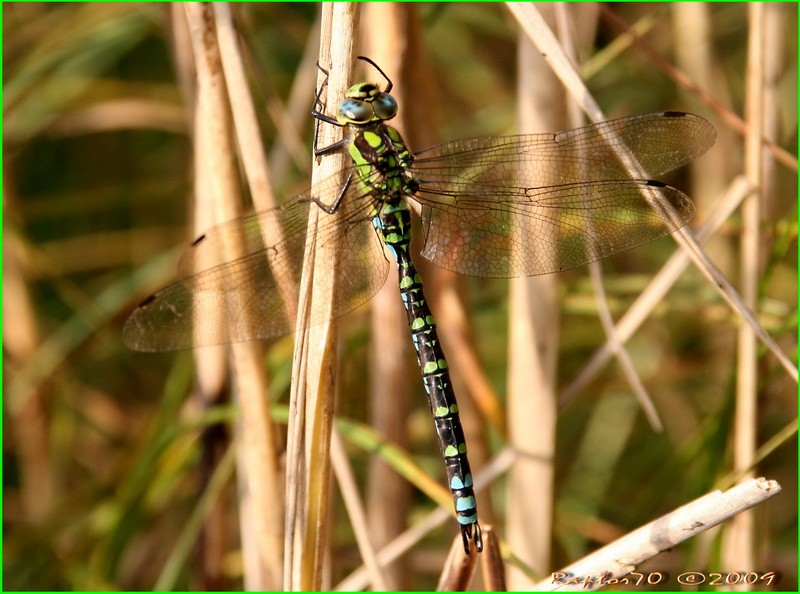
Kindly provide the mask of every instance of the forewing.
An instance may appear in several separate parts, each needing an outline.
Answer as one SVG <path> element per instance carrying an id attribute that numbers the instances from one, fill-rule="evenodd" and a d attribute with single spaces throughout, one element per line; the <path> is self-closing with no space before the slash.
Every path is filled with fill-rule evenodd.
<path id="1" fill-rule="evenodd" d="M 651 241 L 679 228 L 691 219 L 694 209 L 688 197 L 671 187 L 644 179 L 633 179 L 627 165 L 634 164 L 636 175 L 657 176 L 685 164 L 707 150 L 714 143 L 715 129 L 699 116 L 675 112 L 661 112 L 613 120 L 560 133 L 458 140 L 416 154 L 412 171 L 421 188 L 416 197 L 423 206 L 424 245 L 423 255 L 440 265 L 465 274 L 489 277 L 530 276 L 572 268 Z"/>
<path id="2" fill-rule="evenodd" d="M 471 183 L 496 184 L 507 182 L 520 187 L 537 187 L 586 181 L 601 181 L 631 178 L 653 178 L 686 164 L 705 152 L 713 145 L 716 135 L 714 127 L 700 116 L 680 112 L 660 112 L 622 118 L 559 133 L 463 139 L 427 149 L 416 154 L 413 169 L 416 178 L 423 184 L 429 186 L 455 180 Z M 632 155 L 644 171 L 632 176 L 619 156 L 627 154 Z"/>

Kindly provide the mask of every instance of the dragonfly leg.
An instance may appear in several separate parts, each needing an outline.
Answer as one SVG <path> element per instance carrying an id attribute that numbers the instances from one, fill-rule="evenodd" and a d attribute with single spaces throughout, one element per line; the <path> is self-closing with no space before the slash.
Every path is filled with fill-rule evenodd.
<path id="1" fill-rule="evenodd" d="M 319 157 L 339 151 L 346 147 L 348 143 L 348 139 L 346 138 L 343 139 L 326 147 L 319 149 L 317 147 L 317 140 L 315 136 L 314 151 L 315 157 Z"/>
<path id="2" fill-rule="evenodd" d="M 329 205 L 326 204 L 314 196 L 310 197 L 309 200 L 316 205 L 327 214 L 332 215 L 337 211 L 340 205 L 352 182 L 353 171 L 351 169 L 339 193 L 333 203 Z"/>
<path id="3" fill-rule="evenodd" d="M 319 123 L 322 122 L 341 128 L 346 126 L 322 111 L 324 108 L 321 102 L 320 95 L 325 85 L 325 82 L 317 95 L 315 102 L 315 107 L 310 114 L 316 119 L 314 143 L 314 156 L 318 157 L 338 151 L 345 147 L 348 142 L 347 137 L 324 148 L 318 148 L 318 139 Z"/>
<path id="4" fill-rule="evenodd" d="M 326 75 L 315 96 L 314 105 L 311 114 L 316 120 L 314 144 L 314 154 L 318 157 L 323 155 L 340 149 L 346 145 L 346 139 L 342 140 L 322 149 L 318 149 L 318 133 L 320 121 L 339 127 L 345 127 L 337 119 L 324 113 L 325 107 L 320 96 L 327 85 L 329 73 L 317 63 L 317 67 Z"/>
<path id="5" fill-rule="evenodd" d="M 322 83 L 316 93 L 315 97 L 314 106 L 312 110 L 312 115 L 316 117 L 316 114 L 322 113 L 324 110 L 324 106 L 321 100 L 321 96 L 324 89 L 327 85 L 329 77 L 329 71 L 325 70 L 317 61 L 317 66 L 320 71 L 324 73 L 325 77 Z"/>

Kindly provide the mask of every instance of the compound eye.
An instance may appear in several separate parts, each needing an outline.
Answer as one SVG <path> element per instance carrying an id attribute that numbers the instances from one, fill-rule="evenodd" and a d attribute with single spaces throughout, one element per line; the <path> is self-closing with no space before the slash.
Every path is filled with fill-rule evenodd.
<path id="1" fill-rule="evenodd" d="M 381 93 L 371 101 L 376 116 L 381 120 L 387 120 L 393 118 L 396 114 L 398 110 L 398 106 L 394 97 L 387 93 Z"/>
<path id="2" fill-rule="evenodd" d="M 338 120 L 351 123 L 368 123 L 373 117 L 373 111 L 371 106 L 364 101 L 353 98 L 348 98 L 342 101 L 339 109 Z"/>

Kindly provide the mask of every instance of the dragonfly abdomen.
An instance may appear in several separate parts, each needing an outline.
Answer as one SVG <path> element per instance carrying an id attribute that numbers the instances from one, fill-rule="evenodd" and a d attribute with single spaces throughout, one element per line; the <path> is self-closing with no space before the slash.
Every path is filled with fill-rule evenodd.
<path id="1" fill-rule="evenodd" d="M 412 261 L 409 250 L 411 222 L 410 213 L 403 199 L 396 196 L 382 203 L 380 212 L 373 221 L 383 241 L 396 260 L 399 272 L 399 287 L 419 365 L 422 372 L 424 386 L 434 420 L 441 453 L 444 459 L 450 489 L 466 552 L 469 553 L 469 541 L 473 540 L 478 551 L 482 549 L 481 533 L 478 521 L 472 474 L 467 456 L 466 442 L 459 416 L 457 403 L 450 379 L 448 365 L 439 341 L 435 321 L 425 298 L 421 279 Z"/>

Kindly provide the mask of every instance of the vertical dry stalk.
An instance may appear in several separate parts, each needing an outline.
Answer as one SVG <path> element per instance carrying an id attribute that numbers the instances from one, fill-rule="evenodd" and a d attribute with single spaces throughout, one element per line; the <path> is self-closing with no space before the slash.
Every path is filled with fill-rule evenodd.
<path id="1" fill-rule="evenodd" d="M 763 91 L 763 101 L 764 105 L 763 124 L 764 138 L 773 141 L 780 136 L 783 112 L 783 96 L 780 82 L 783 73 L 788 67 L 788 54 L 786 44 L 786 36 L 782 33 L 786 20 L 790 18 L 794 6 L 778 3 L 765 5 L 765 45 Z M 780 218 L 780 207 L 777 203 L 777 160 L 773 158 L 769 152 L 764 151 L 764 161 L 761 179 L 762 183 L 762 219 L 774 221 Z"/>
<path id="2" fill-rule="evenodd" d="M 671 47 L 675 55 L 675 63 L 679 72 L 684 72 L 693 81 L 703 88 L 711 89 L 721 87 L 716 81 L 721 75 L 716 66 L 720 61 L 714 50 L 713 36 L 712 6 L 706 3 L 685 2 L 673 4 L 669 6 L 674 40 Z M 727 181 L 735 174 L 733 161 L 722 151 L 710 151 L 686 165 L 690 171 L 691 188 L 689 193 L 698 208 L 699 213 L 709 212 L 712 208 L 711 200 L 724 192 Z M 726 146 L 735 141 L 735 133 L 726 127 L 718 128 L 718 143 L 722 146 Z M 703 114 L 709 111 L 693 93 L 683 92 L 683 98 L 689 106 L 697 106 L 698 113 Z"/>
<path id="3" fill-rule="evenodd" d="M 798 379 L 798 371 L 796 366 L 755 317 L 753 311 L 744 304 L 739 294 L 698 243 L 691 231 L 684 227 L 677 230 L 672 236 L 690 256 L 696 266 L 730 307 L 753 329 L 757 336 L 776 358 L 796 383 Z M 565 86 L 594 122 L 603 120 L 602 114 L 575 70 L 560 48 L 554 37 L 533 5 L 517 3 L 508 3 L 509 7 L 528 36 L 546 57 Z"/>
<path id="4" fill-rule="evenodd" d="M 242 410 L 240 426 L 241 436 L 238 457 L 241 509 L 240 522 L 242 534 L 252 536 L 243 540 L 245 564 L 245 584 L 248 589 L 257 590 L 277 587 L 281 583 L 282 561 L 282 531 L 283 511 L 279 489 L 278 454 L 275 434 L 268 410 L 269 399 L 263 365 L 263 354 L 259 344 L 252 343 L 244 345 L 233 345 L 234 369 L 237 373 L 237 394 Z M 252 199 L 258 211 L 277 206 L 268 174 L 269 170 L 256 115 L 246 76 L 229 5 L 216 3 L 213 8 L 221 61 L 240 155 Z M 282 285 L 288 318 L 294 318 L 294 292 L 291 286 Z M 281 229 L 269 229 L 271 240 L 279 241 L 275 236 Z"/>
<path id="5" fill-rule="evenodd" d="M 52 473 L 48 417 L 46 407 L 47 395 L 46 384 L 39 379 L 35 381 L 13 381 L 5 390 L 5 407 L 8 411 L 10 426 L 9 436 L 15 443 L 19 459 L 21 512 L 26 521 L 36 524 L 46 519 L 52 508 L 54 480 Z M 23 243 L 7 229 L 3 244 L 3 347 L 5 351 L 4 367 L 7 371 L 23 369 L 30 364 L 42 342 L 37 328 L 35 308 L 28 285 Z M 13 199 L 13 192 L 4 184 L 4 210 Z"/>
<path id="6" fill-rule="evenodd" d="M 762 187 L 762 170 L 763 156 L 762 141 L 764 116 L 763 101 L 764 75 L 764 6 L 758 2 L 748 6 L 749 27 L 745 116 L 747 128 L 745 139 L 745 174 L 752 187 Z M 737 376 L 733 447 L 734 471 L 750 470 L 755 458 L 757 414 L 757 367 L 758 363 L 757 338 L 750 326 L 742 325 L 738 330 Z M 746 198 L 742 205 L 741 272 L 741 292 L 744 303 L 753 311 L 757 311 L 759 274 L 760 210 L 761 191 Z M 754 570 L 754 519 L 751 511 L 737 515 L 725 533 L 723 551 L 724 567 L 736 567 L 738 572 Z M 751 471 L 745 474 L 744 479 L 753 477 Z"/>
<path id="7" fill-rule="evenodd" d="M 370 426 L 390 440 L 402 446 L 407 444 L 407 420 L 413 383 L 407 381 L 409 370 L 408 366 L 409 344 L 406 316 L 398 296 L 396 267 L 391 266 L 388 280 L 371 301 L 371 319 L 369 367 Z M 407 481 L 377 456 L 371 456 L 367 488 L 368 522 L 373 545 L 381 549 L 406 528 L 411 489 Z M 363 10 L 363 53 L 378 63 L 392 77 L 404 71 L 402 63 L 408 55 L 405 45 L 412 6 L 394 3 L 366 3 Z M 404 589 L 408 575 L 405 559 L 401 558 L 383 568 L 383 578 L 390 589 Z M 407 88 L 403 80 L 395 80 L 393 92 L 400 106 L 407 105 L 401 95 Z M 394 125 L 403 132 L 407 129 L 404 118 L 406 110 L 401 107 Z M 374 71 L 364 77 L 371 80 L 377 75 Z"/>
<path id="8" fill-rule="evenodd" d="M 310 210 L 307 240 L 298 307 L 298 330 L 296 334 L 290 402 L 290 418 L 287 453 L 286 527 L 284 554 L 284 588 L 288 590 L 318 590 L 322 586 L 324 553 L 327 537 L 330 474 L 329 447 L 336 378 L 335 327 L 331 322 L 336 263 L 333 248 L 317 245 L 315 241 L 318 217 L 329 216 L 312 206 Z M 320 63 L 330 67 L 330 75 L 323 99 L 328 105 L 337 105 L 342 98 L 348 82 L 353 58 L 353 32 L 355 27 L 356 5 L 337 3 L 322 5 Z M 340 170 L 344 164 L 344 155 L 332 155 L 324 157 L 314 169 L 312 181 L 316 182 Z M 339 140 L 331 126 L 321 126 L 319 137 L 320 146 L 327 146 Z M 320 75 L 318 85 L 324 80 Z"/>
<path id="9" fill-rule="evenodd" d="M 511 279 L 509 297 L 509 324 L 507 418 L 510 445 L 517 451 L 526 453 L 517 458 L 509 471 L 506 503 L 507 517 L 505 535 L 512 550 L 537 573 L 544 574 L 550 567 L 554 496 L 555 437 L 557 417 L 555 388 L 559 338 L 559 313 L 556 275 Z M 563 128 L 565 120 L 563 91 L 548 66 L 538 55 L 528 40 L 522 35 L 519 41 L 519 116 L 521 132 Z M 529 589 L 532 585 L 529 575 L 511 566 L 507 578 L 510 590 Z M 548 19 L 554 19 L 553 6 L 543 7 Z M 524 225 L 518 232 L 527 233 Z"/>
<path id="10" fill-rule="evenodd" d="M 229 157 L 223 152 L 230 143 L 227 99 L 222 92 L 221 75 L 215 46 L 203 41 L 211 25 L 208 13 L 198 4 L 185 4 L 182 11 L 175 10 L 175 24 L 179 31 L 184 20 L 180 18 L 180 12 L 184 15 L 192 56 L 194 80 L 190 85 L 190 74 L 185 77 L 187 90 L 194 99 L 193 128 L 195 177 L 194 206 L 194 236 L 217 223 L 235 217 L 240 210 L 240 204 L 230 202 L 240 200 L 237 176 L 226 161 Z M 197 393 L 204 409 L 224 399 L 227 369 L 227 347 L 214 347 L 196 351 L 194 355 L 197 380 Z M 212 524 L 205 524 L 201 541 L 203 550 L 203 571 L 207 579 L 215 580 L 217 562 L 209 557 L 215 537 Z M 209 452 L 208 465 L 216 463 L 214 453 Z M 218 513 L 219 509 L 216 505 L 209 519 Z M 204 320 L 196 320 L 197 325 Z"/>
<path id="11" fill-rule="evenodd" d="M 267 383 L 263 368 L 263 346 L 259 343 L 244 343 L 231 345 L 231 360 L 236 396 L 242 408 L 240 448 L 238 452 L 242 538 L 245 566 L 245 584 L 250 589 L 268 589 L 276 587 L 280 579 L 279 515 L 270 514 L 275 509 L 277 479 L 276 456 L 267 407 Z M 197 74 L 197 106 L 195 122 L 197 145 L 197 205 L 196 224 L 198 232 L 215 223 L 236 218 L 243 213 L 238 169 L 235 163 L 236 146 L 233 140 L 233 126 L 214 24 L 213 9 L 209 6 L 188 3 L 185 7 Z M 196 354 L 199 380 L 202 393 L 216 393 L 221 381 L 220 368 L 224 363 L 226 348 L 202 349 Z M 239 246 L 225 246 L 235 252 Z"/>

